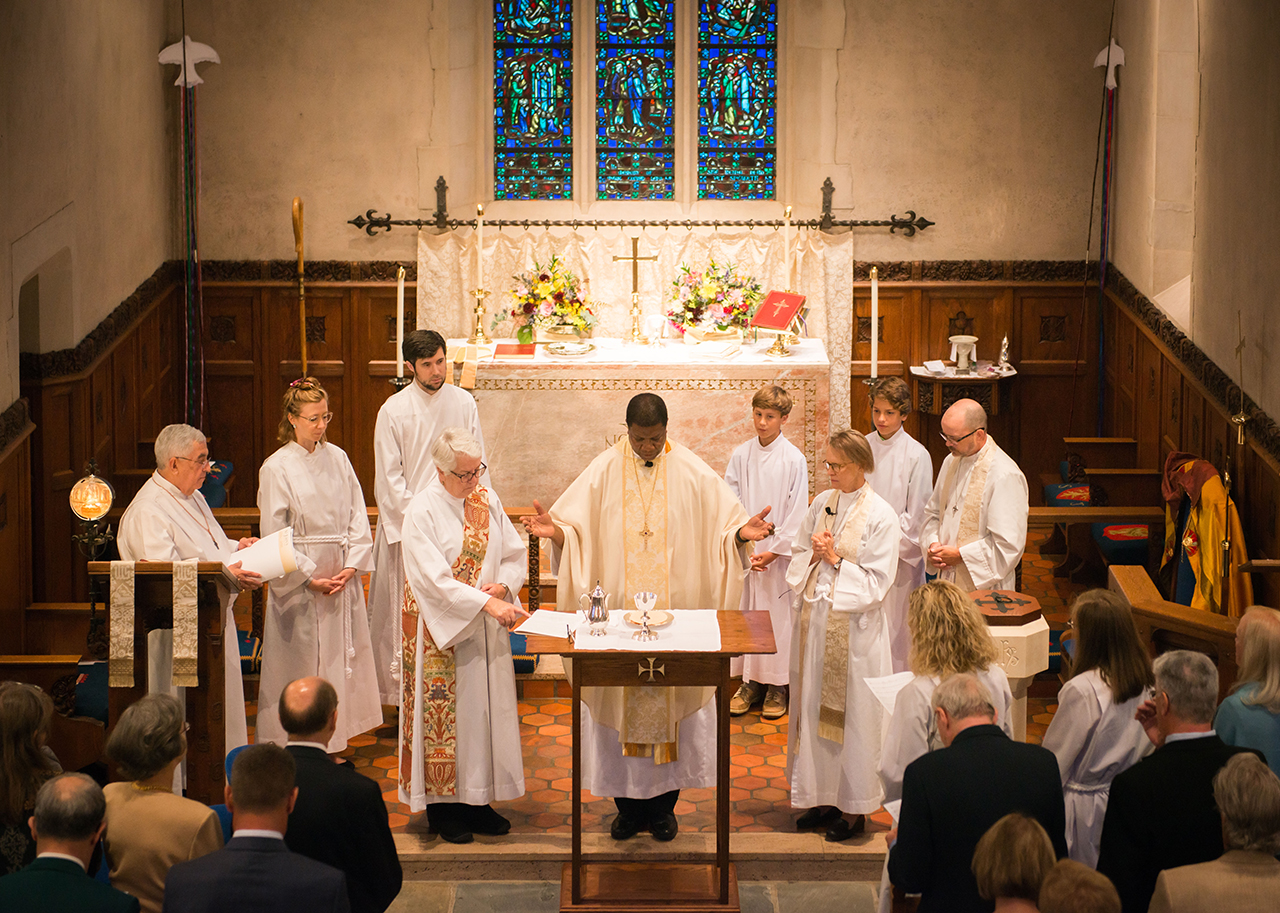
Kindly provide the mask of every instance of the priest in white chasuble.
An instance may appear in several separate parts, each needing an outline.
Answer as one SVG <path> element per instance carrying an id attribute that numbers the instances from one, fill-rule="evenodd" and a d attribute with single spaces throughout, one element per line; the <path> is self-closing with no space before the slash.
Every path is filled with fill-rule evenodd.
<path id="1" fill-rule="evenodd" d="M 643 392 L 630 400 L 626 412 L 627 437 L 595 458 L 549 510 L 522 520 L 531 534 L 551 540 L 559 609 L 576 610 L 578 597 L 600 582 L 622 608 L 630 608 L 636 592 L 655 592 L 659 609 L 738 609 L 752 541 L 758 541 L 773 533 L 767 508 L 750 518 L 724 481 L 690 450 L 667 440 L 667 409 L 660 396 Z M 583 785 L 599 796 L 614 798 L 619 810 L 610 830 L 614 839 L 626 839 L 646 828 L 659 840 L 673 840 L 678 826 L 673 812 L 681 788 L 715 786 L 716 742 L 714 688 L 583 688 Z"/>
<path id="2" fill-rule="evenodd" d="M 910 593 L 925 581 L 925 567 L 919 542 L 927 505 L 933 490 L 933 468 L 929 452 L 903 428 L 903 421 L 911 409 L 911 393 L 906 383 L 899 377 L 885 377 L 875 383 L 870 393 L 872 420 L 876 431 L 867 437 L 877 468 L 866 476 L 874 491 L 887 501 L 899 516 L 901 537 L 897 571 L 893 586 L 884 603 L 889 628 L 890 646 L 894 673 L 907 671 L 910 640 L 907 618 Z"/>
<path id="3" fill-rule="evenodd" d="M 449 427 L 464 427 L 480 444 L 482 460 L 484 447 L 476 403 L 470 393 L 446 382 L 448 367 L 445 339 L 432 330 L 414 330 L 405 336 L 401 352 L 413 381 L 384 402 L 377 416 L 374 435 L 375 471 L 375 499 L 379 512 L 374 545 L 374 570 L 369 583 L 369 623 L 379 690 L 383 704 L 397 704 L 400 692 L 400 618 L 405 576 L 401 553 L 402 521 L 413 497 L 437 476 L 429 451 L 440 432 Z M 484 474 L 481 484 L 489 483 Z"/>
<path id="4" fill-rule="evenodd" d="M 263 584 L 259 575 L 241 570 L 233 552 L 257 540 L 248 538 L 235 541 L 226 536 L 199 490 L 210 468 L 208 444 L 203 433 L 190 425 L 172 424 L 161 430 L 154 443 L 157 469 L 139 491 L 121 517 L 117 544 L 124 561 L 219 561 L 227 564 L 242 588 L 255 589 Z M 225 745 L 227 752 L 248 742 L 238 637 L 233 608 L 236 594 L 232 594 L 224 608 L 224 675 Z M 148 691 L 171 691 L 173 672 L 173 630 L 163 629 L 148 633 Z"/>
<path id="5" fill-rule="evenodd" d="M 941 432 L 950 453 L 944 460 L 926 509 L 920 544 L 929 574 L 954 582 L 966 593 L 981 589 L 1015 589 L 1015 572 L 1024 551 L 1029 510 L 1027 481 L 1017 465 L 986 432 L 987 414 L 976 400 L 961 399 L 948 408 L 941 419 Z"/>
<path id="6" fill-rule="evenodd" d="M 884 794 L 878 775 L 884 720 L 883 708 L 864 680 L 891 673 L 887 618 L 883 605 L 897 571 L 901 533 L 896 511 L 872 489 L 866 476 L 876 467 L 869 443 L 860 432 L 845 430 L 830 437 L 824 459 L 832 487 L 815 498 L 805 515 L 792 550 L 786 578 L 796 595 L 791 658 L 792 695 L 787 757 L 792 806 L 807 809 L 797 820 L 798 830 L 826 827 L 826 839 L 835 843 L 865 830 L 865 815 L 879 808 Z"/>
<path id="7" fill-rule="evenodd" d="M 400 717 L 399 798 L 415 812 L 426 809 L 429 827 L 451 843 L 471 842 L 473 834 L 503 835 L 511 829 L 508 820 L 491 808 L 490 802 L 516 799 L 525 792 L 513 662 L 507 630 L 529 615 L 519 605 L 517 594 L 527 575 L 527 553 L 522 538 L 506 515 L 497 494 L 480 483 L 485 470 L 479 442 L 464 428 L 444 429 L 430 449 L 436 474 L 411 501 L 404 517 L 402 545 L 406 578 L 402 614 L 403 688 Z"/>

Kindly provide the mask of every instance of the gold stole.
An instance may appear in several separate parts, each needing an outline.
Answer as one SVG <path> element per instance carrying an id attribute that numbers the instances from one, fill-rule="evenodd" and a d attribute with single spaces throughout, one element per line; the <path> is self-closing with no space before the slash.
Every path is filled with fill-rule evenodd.
<path id="1" fill-rule="evenodd" d="M 957 536 L 956 548 L 961 548 L 979 539 L 979 524 L 986 479 L 995 455 L 1000 449 L 992 438 L 988 438 L 969 477 L 965 493 Z M 959 460 L 952 462 L 943 486 L 942 510 L 948 509 L 953 495 Z M 977 589 L 963 559 L 954 568 L 956 585 L 968 593 Z"/>
<path id="2" fill-rule="evenodd" d="M 827 614 L 822 665 L 818 736 L 843 745 L 849 656 L 849 613 L 836 612 L 832 607 Z M 837 537 L 835 551 L 843 560 L 856 563 L 870 510 L 872 490 L 866 482 L 860 499 L 849 511 Z M 806 644 L 817 582 L 822 562 L 820 558 L 811 568 L 801 604 L 800 629 L 799 636 L 801 645 Z M 822 519 L 822 529 L 830 529 L 835 517 L 826 511 L 835 511 L 839 500 L 840 490 L 831 489 Z M 801 667 L 798 677 L 803 680 L 805 651 L 802 645 L 800 652 Z"/>
<path id="3" fill-rule="evenodd" d="M 457 794 L 456 723 L 456 673 L 454 648 L 441 649 L 436 646 L 427 627 L 422 627 L 422 674 L 423 690 L 421 714 L 425 793 L 429 796 L 453 796 Z M 402 619 L 402 648 L 403 728 L 399 777 L 401 786 L 410 795 L 413 773 L 412 748 L 415 716 L 414 697 L 419 670 L 414 669 L 419 625 L 419 609 L 409 583 L 406 578 Z M 455 581 L 474 587 L 479 579 L 487 549 L 490 517 L 487 490 L 480 486 L 463 500 L 464 526 L 462 548 L 451 569 Z"/>

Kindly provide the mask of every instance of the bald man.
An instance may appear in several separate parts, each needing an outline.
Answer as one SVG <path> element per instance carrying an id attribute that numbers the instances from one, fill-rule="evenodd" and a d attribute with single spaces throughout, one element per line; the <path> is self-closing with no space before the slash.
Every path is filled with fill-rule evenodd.
<path id="1" fill-rule="evenodd" d="M 402 882 L 402 872 L 389 826 L 387 809 L 375 782 L 357 772 L 348 762 L 336 762 L 324 751 L 337 727 L 338 697 L 332 685 L 320 677 L 307 677 L 290 682 L 283 690 L 279 706 L 280 721 L 290 740 L 286 747 L 296 763 L 297 801 L 289 817 L 285 840 L 290 850 L 344 871 L 352 913 L 382 913 L 398 895 Z"/>
<path id="2" fill-rule="evenodd" d="M 987 414 L 979 402 L 962 398 L 947 409 L 941 420 L 941 433 L 949 452 L 942 465 L 926 510 L 920 541 L 928 573 L 953 582 L 968 592 L 980 589 L 1015 589 L 1015 572 L 1024 551 L 1029 508 L 1027 480 L 1019 468 L 987 432 Z"/>

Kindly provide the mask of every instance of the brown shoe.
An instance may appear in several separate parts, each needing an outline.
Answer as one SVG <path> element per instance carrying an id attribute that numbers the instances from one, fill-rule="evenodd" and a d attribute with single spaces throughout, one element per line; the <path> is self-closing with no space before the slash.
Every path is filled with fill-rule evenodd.
<path id="1" fill-rule="evenodd" d="M 743 682 L 731 700 L 729 709 L 731 716 L 738 716 L 747 713 L 755 703 L 759 702 L 765 695 L 766 689 L 764 685 L 752 682 Z"/>
<path id="2" fill-rule="evenodd" d="M 769 685 L 763 702 L 762 719 L 773 720 L 783 717 L 788 711 L 788 686 L 781 686 Z"/>

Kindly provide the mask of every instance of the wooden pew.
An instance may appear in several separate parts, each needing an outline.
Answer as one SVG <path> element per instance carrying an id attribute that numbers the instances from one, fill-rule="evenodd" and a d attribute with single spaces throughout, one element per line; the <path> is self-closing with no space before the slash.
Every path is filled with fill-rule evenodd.
<path id="1" fill-rule="evenodd" d="M 79 671 L 80 652 L 60 654 L 0 655 L 0 680 L 20 681 L 38 686 L 53 699 L 56 710 L 51 725 L 49 744 L 65 770 L 76 771 L 101 759 L 105 740 L 105 729 L 100 721 L 86 717 L 70 716 L 74 709 L 74 690 Z"/>
<path id="2" fill-rule="evenodd" d="M 1077 455 L 1084 466 L 1100 468 L 1137 468 L 1137 442 L 1135 438 L 1105 437 L 1063 437 L 1063 443 L 1068 453 Z"/>
<path id="3" fill-rule="evenodd" d="M 1162 472 L 1158 470 L 1107 468 L 1092 469 L 1085 467 L 1086 480 L 1092 489 L 1100 488 L 1105 494 L 1108 505 L 1119 506 L 1163 505 L 1161 488 Z M 1094 489 L 1093 500 L 1098 501 L 1099 494 Z"/>
<path id="4" fill-rule="evenodd" d="M 1146 568 L 1153 572 L 1158 571 L 1163 545 L 1163 536 L 1159 534 L 1164 522 L 1164 507 L 1115 505 L 1103 507 L 1030 507 L 1028 519 L 1028 530 L 1052 528 L 1053 532 L 1043 549 L 1041 554 L 1061 554 L 1063 559 L 1054 569 L 1055 576 L 1073 578 L 1086 575 L 1102 566 L 1100 556 L 1095 564 L 1093 560 L 1097 551 L 1091 532 L 1091 524 L 1102 522 L 1113 524 L 1146 524 L 1157 531 L 1157 535 L 1149 538 Z"/>

